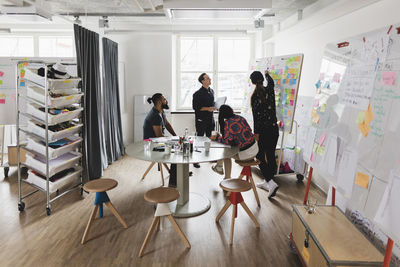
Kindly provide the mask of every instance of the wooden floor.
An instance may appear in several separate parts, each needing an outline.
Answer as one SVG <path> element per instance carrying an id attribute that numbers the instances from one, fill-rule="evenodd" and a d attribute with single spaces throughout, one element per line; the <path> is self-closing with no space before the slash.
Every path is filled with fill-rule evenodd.
<path id="1" fill-rule="evenodd" d="M 190 167 L 194 174 L 190 179 L 191 191 L 198 192 L 209 198 L 212 206 L 208 212 L 200 216 L 176 220 L 191 243 L 191 249 L 187 249 L 167 220 L 163 221 L 162 229 L 151 238 L 142 259 L 137 257 L 140 247 L 151 224 L 154 211 L 153 206 L 145 201 L 143 196 L 146 191 L 160 185 L 160 176 L 156 169 L 151 170 L 144 182 L 140 182 L 140 178 L 149 163 L 126 157 L 112 164 L 105 172 L 103 176 L 117 179 L 119 186 L 109 192 L 109 197 L 129 226 L 125 230 L 108 209 L 104 206 L 104 218 L 95 220 L 88 237 L 87 243 L 81 246 L 80 242 L 94 202 L 94 194 L 80 196 L 78 189 L 52 203 L 52 216 L 47 216 L 45 210 L 45 197 L 43 193 L 37 193 L 25 200 L 26 208 L 21 214 L 17 209 L 17 181 L 15 168 L 10 169 L 10 177 L 4 179 L 2 168 L 0 174 L 0 266 L 301 266 L 297 256 L 290 252 L 287 237 L 291 230 L 291 203 L 302 203 L 306 183 L 298 183 L 294 175 L 279 176 L 276 180 L 280 188 L 275 198 L 269 202 L 266 191 L 258 190 L 262 208 L 258 208 L 252 191 L 244 193 L 244 199 L 260 223 L 260 229 L 256 229 L 253 223 L 240 207 L 236 221 L 233 247 L 228 245 L 231 220 L 231 207 L 221 219 L 219 224 L 215 224 L 215 217 L 226 201 L 218 185 L 222 177 L 212 171 L 208 163 L 202 164 L 200 169 Z M 311 186 L 310 198 L 324 204 L 325 195 Z M 240 171 L 239 166 L 234 164 L 232 174 L 238 175 Z M 257 169 L 253 169 L 256 183 L 262 181 L 257 174 Z M 24 184 L 23 189 L 25 193 L 32 189 Z"/>

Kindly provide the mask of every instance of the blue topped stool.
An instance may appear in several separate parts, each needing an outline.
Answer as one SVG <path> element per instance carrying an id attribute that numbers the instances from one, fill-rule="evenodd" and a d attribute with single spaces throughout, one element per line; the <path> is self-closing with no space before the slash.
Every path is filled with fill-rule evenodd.
<path id="1" fill-rule="evenodd" d="M 107 206 L 123 226 L 125 228 L 127 228 L 127 225 L 115 208 L 111 202 L 106 192 L 106 191 L 110 190 L 114 188 L 118 185 L 118 182 L 112 179 L 104 178 L 90 181 L 84 185 L 83 189 L 88 192 L 95 192 L 96 196 L 94 204 L 94 208 L 91 214 L 83 236 L 81 243 L 84 244 L 86 240 L 91 225 L 94 220 L 98 210 L 99 210 L 99 218 L 103 218 L 103 202 Z"/>

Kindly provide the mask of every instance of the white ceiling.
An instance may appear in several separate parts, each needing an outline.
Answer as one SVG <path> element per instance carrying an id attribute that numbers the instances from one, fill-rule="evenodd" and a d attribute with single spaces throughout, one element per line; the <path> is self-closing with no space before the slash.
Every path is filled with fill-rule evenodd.
<path id="1" fill-rule="evenodd" d="M 97 24 L 100 16 L 108 16 L 109 27 L 113 29 L 123 29 L 136 28 L 140 25 L 156 25 L 160 26 L 183 25 L 224 25 L 254 27 L 254 19 L 261 18 L 268 25 L 272 25 L 282 21 L 318 0 L 163 0 L 40 0 L 0 0 L 0 24 L 7 26 L 13 24 L 22 24 L 28 26 L 34 24 L 70 24 L 74 19 L 74 15 L 78 15 L 83 24 Z M 35 6 L 37 13 L 46 17 L 53 16 L 53 21 L 44 20 L 28 22 L 22 20 L 23 16 L 14 16 L 6 15 L 11 6 L 24 12 L 21 6 Z"/>

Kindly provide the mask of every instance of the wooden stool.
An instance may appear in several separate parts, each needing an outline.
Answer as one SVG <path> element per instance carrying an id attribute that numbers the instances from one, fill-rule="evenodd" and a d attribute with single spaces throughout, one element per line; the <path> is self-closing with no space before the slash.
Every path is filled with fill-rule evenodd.
<path id="1" fill-rule="evenodd" d="M 237 216 L 237 204 L 240 204 L 255 224 L 258 229 L 260 226 L 257 220 L 253 214 L 245 203 L 241 194 L 241 192 L 247 191 L 251 189 L 251 184 L 246 181 L 239 179 L 227 179 L 220 182 L 220 187 L 224 190 L 228 191 L 230 194 L 228 199 L 225 205 L 219 213 L 216 218 L 216 222 L 218 223 L 223 214 L 224 214 L 231 204 L 233 204 L 231 229 L 230 238 L 229 244 L 232 245 L 233 241 L 234 225 L 235 219 Z"/>
<path id="2" fill-rule="evenodd" d="M 149 202 L 157 203 L 156 211 L 150 228 L 147 233 L 139 253 L 140 258 L 143 254 L 144 250 L 151 235 L 155 228 L 159 226 L 160 221 L 160 217 L 167 216 L 169 220 L 178 234 L 185 244 L 187 248 L 190 248 L 191 246 L 189 242 L 172 215 L 168 205 L 168 203 L 173 201 L 179 198 L 179 193 L 176 189 L 167 187 L 160 187 L 150 190 L 144 194 L 144 199 Z"/>
<path id="3" fill-rule="evenodd" d="M 254 158 L 254 159 L 247 160 L 245 161 L 235 160 L 236 163 L 243 167 L 243 168 L 239 177 L 237 178 L 241 179 L 245 176 L 246 176 L 246 180 L 250 183 L 256 199 L 258 205 L 260 208 L 260 201 L 256 188 L 252 175 L 251 168 L 251 166 L 257 166 L 261 163 L 260 162 L 258 159 Z"/>
<path id="4" fill-rule="evenodd" d="M 158 167 L 161 173 L 161 176 L 162 186 L 164 186 L 164 178 L 162 166 L 164 166 L 166 169 L 168 173 L 170 170 L 166 164 L 164 163 L 158 163 Z M 143 181 L 148 173 L 155 164 L 157 162 L 152 162 L 147 169 L 143 175 L 141 179 L 141 181 Z"/>
<path id="5" fill-rule="evenodd" d="M 84 244 L 86 240 L 91 225 L 94 220 L 98 209 L 99 211 L 99 218 L 103 218 L 103 202 L 107 206 L 123 226 L 125 228 L 127 228 L 127 225 L 115 208 L 111 202 L 106 192 L 106 191 L 110 190 L 114 188 L 118 185 L 118 182 L 112 179 L 103 178 L 99 179 L 90 181 L 84 185 L 83 189 L 88 192 L 96 192 L 96 197 L 94 203 L 95 206 L 91 214 L 83 236 L 81 243 Z"/>

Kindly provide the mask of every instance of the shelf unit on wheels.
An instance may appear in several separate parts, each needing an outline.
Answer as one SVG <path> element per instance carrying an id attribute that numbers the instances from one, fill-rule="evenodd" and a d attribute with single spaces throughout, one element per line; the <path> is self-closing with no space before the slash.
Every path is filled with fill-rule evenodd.
<path id="1" fill-rule="evenodd" d="M 80 188 L 81 195 L 83 193 L 82 182 L 82 136 L 81 132 L 83 127 L 82 118 L 82 98 L 83 94 L 79 88 L 80 78 L 60 79 L 51 79 L 47 77 L 49 62 L 39 61 L 24 61 L 17 64 L 16 91 L 17 111 L 17 150 L 18 172 L 18 210 L 22 212 L 25 208 L 25 204 L 22 200 L 39 191 L 44 192 L 46 196 L 46 214 L 51 215 L 51 203 L 61 197 L 75 189 Z M 27 140 L 27 145 L 23 148 L 27 151 L 26 160 L 23 164 L 20 159 L 21 138 L 22 134 Z M 22 182 L 32 186 L 34 190 L 22 196 Z M 28 175 L 26 179 L 21 176 L 21 167 L 28 167 Z M 26 102 L 24 111 L 20 105 L 22 101 Z M 38 74 L 39 69 L 44 71 L 44 77 Z M 23 119 L 25 124 L 20 124 Z"/>

